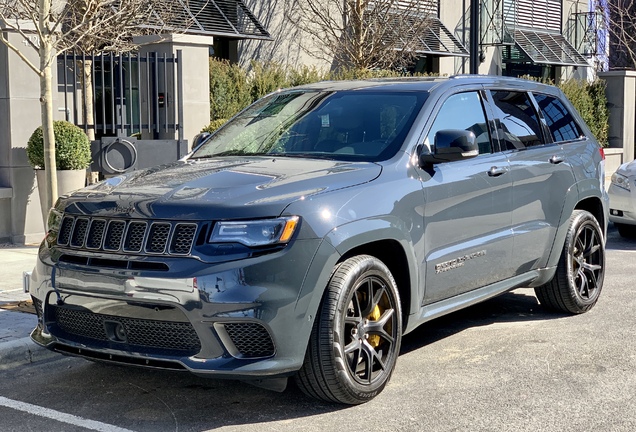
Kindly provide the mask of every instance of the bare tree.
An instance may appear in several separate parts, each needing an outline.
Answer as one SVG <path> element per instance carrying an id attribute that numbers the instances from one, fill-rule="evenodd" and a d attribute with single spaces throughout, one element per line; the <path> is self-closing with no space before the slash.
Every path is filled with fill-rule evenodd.
<path id="1" fill-rule="evenodd" d="M 130 36 L 139 25 L 154 17 L 155 30 L 159 25 L 158 13 L 169 13 L 172 1 L 166 0 L 0 0 L 0 21 L 4 22 L 4 27 L 23 36 L 28 45 L 24 47 L 15 46 L 0 31 L 0 41 L 18 55 L 39 78 L 40 84 L 41 119 L 44 138 L 44 152 L 47 177 L 48 206 L 51 207 L 57 199 L 57 187 L 53 122 L 52 68 L 56 63 L 57 56 L 71 50 L 113 49 L 122 47 L 130 43 Z M 35 65 L 25 54 L 27 50 L 37 50 L 39 57 L 39 63 Z M 85 77 L 87 84 L 91 82 L 90 77 Z M 37 36 L 36 40 L 30 37 L 33 33 Z M 86 112 L 93 112 L 86 107 Z"/>
<path id="2" fill-rule="evenodd" d="M 610 49 L 609 56 L 610 68 L 628 68 L 632 69 L 636 68 L 636 3 L 632 0 L 598 0 L 596 5 L 600 12 L 604 14 L 606 21 L 606 28 L 609 34 Z"/>
<path id="3" fill-rule="evenodd" d="M 309 37 L 300 41 L 304 50 L 318 59 L 344 66 L 358 69 L 389 68 L 403 66 L 413 60 L 418 54 L 419 38 L 423 37 L 430 24 L 429 19 L 436 10 L 436 2 L 425 0 L 291 0 L 285 16 Z"/>

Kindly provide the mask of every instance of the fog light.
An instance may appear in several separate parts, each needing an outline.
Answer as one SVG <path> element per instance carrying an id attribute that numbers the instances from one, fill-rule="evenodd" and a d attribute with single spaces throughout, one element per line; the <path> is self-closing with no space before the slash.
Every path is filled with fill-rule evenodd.
<path id="1" fill-rule="evenodd" d="M 103 323 L 108 337 L 111 341 L 123 343 L 127 342 L 127 336 L 125 328 L 122 323 L 114 321 L 107 321 Z"/>

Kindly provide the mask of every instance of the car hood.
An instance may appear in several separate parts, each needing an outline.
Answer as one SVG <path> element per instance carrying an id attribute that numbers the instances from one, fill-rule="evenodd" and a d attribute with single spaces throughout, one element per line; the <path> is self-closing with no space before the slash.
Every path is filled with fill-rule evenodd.
<path id="1" fill-rule="evenodd" d="M 307 199 L 313 195 L 365 183 L 377 178 L 381 171 L 381 165 L 369 162 L 348 162 L 312 159 L 259 157 L 224 157 L 224 158 L 184 161 L 119 176 L 80 190 L 60 200 L 58 207 L 68 212 L 96 216 L 115 216 L 157 218 L 178 218 L 182 220 L 197 220 L 260 217 L 268 217 L 280 215 L 286 206 L 297 199 Z"/>
<path id="2" fill-rule="evenodd" d="M 616 172 L 627 177 L 636 177 L 636 161 L 631 161 L 631 162 L 623 164 L 618 168 Z"/>

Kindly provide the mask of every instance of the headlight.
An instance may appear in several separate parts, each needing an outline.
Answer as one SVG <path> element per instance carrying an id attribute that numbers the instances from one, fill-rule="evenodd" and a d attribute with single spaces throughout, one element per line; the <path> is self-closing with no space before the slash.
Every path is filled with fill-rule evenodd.
<path id="1" fill-rule="evenodd" d="M 209 239 L 210 243 L 240 243 L 249 247 L 288 243 L 297 228 L 299 221 L 299 217 L 294 216 L 292 217 L 284 217 L 272 219 L 245 221 L 217 222 Z"/>
<path id="2" fill-rule="evenodd" d="M 52 208 L 49 213 L 47 220 L 47 230 L 50 231 L 59 231 L 60 225 L 63 217 L 63 213 L 59 211 L 54 208 Z"/>
<path id="3" fill-rule="evenodd" d="M 612 184 L 620 188 L 630 191 L 629 179 L 625 176 L 616 172 L 612 175 L 611 180 L 611 184 Z"/>

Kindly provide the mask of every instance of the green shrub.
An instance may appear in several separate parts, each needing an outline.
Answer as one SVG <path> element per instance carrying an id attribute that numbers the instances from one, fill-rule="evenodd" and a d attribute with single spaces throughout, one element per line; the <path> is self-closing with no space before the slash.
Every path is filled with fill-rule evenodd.
<path id="1" fill-rule="evenodd" d="M 205 132 L 212 133 L 214 132 L 227 122 L 227 119 L 216 119 L 212 121 L 211 122 L 211 123 L 202 129 L 201 132 Z"/>
<path id="2" fill-rule="evenodd" d="M 290 87 L 290 83 L 287 77 L 287 71 L 284 66 L 277 63 L 270 62 L 264 63 L 253 61 L 251 62 L 252 70 L 252 76 L 250 81 L 252 101 L 259 99 L 267 94 L 282 88 Z"/>
<path id="3" fill-rule="evenodd" d="M 605 81 L 597 80 L 591 82 L 580 80 L 570 79 L 558 85 L 572 103 L 588 126 L 600 144 L 603 146 L 608 146 L 609 112 L 607 106 L 607 100 L 605 94 Z"/>
<path id="4" fill-rule="evenodd" d="M 308 67 L 310 66 L 302 65 L 299 69 L 293 68 L 289 71 L 289 86 L 293 87 L 294 86 L 309 84 L 321 81 L 326 79 L 326 75 L 314 66 Z"/>
<path id="5" fill-rule="evenodd" d="M 252 102 L 252 99 L 246 73 L 239 65 L 229 63 L 228 61 L 222 60 L 210 59 L 210 116 L 211 120 L 224 119 L 228 119 L 240 111 Z"/>
<path id="6" fill-rule="evenodd" d="M 88 138 L 82 129 L 69 122 L 63 121 L 56 121 L 53 123 L 55 139 L 56 168 L 60 170 L 65 170 L 86 169 L 90 164 L 91 160 L 90 143 Z M 40 125 L 33 133 L 29 139 L 27 145 L 27 155 L 31 166 L 37 169 L 45 169 L 44 150 L 44 143 L 42 127 Z"/>
<path id="7" fill-rule="evenodd" d="M 398 77 L 405 75 L 399 71 L 392 70 L 388 70 L 372 69 L 374 70 L 366 69 L 338 69 L 340 70 L 332 71 L 329 75 L 329 79 L 334 80 L 347 80 L 360 79 L 375 78 Z"/>

